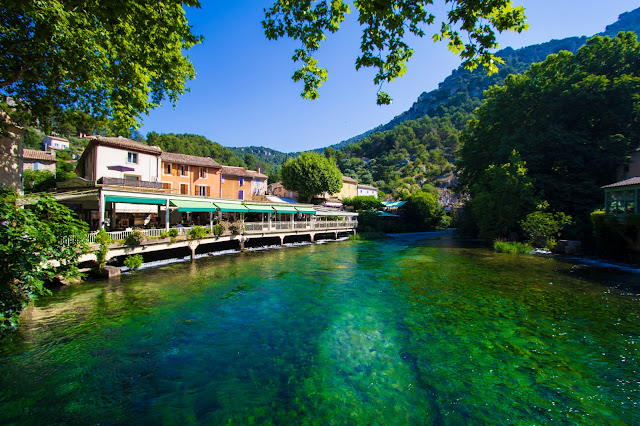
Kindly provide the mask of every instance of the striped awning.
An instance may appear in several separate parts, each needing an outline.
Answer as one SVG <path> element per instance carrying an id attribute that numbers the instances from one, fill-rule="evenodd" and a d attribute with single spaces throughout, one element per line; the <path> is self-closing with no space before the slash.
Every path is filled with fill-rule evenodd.
<path id="1" fill-rule="evenodd" d="M 260 213 L 272 213 L 275 211 L 274 210 L 271 206 L 267 205 L 245 203 L 244 205 L 248 210 L 249 212 Z"/>
<path id="2" fill-rule="evenodd" d="M 162 205 L 166 205 L 166 199 L 136 197 L 120 196 L 106 195 L 104 200 L 107 202 L 128 203 L 133 204 L 147 204 Z"/>
<path id="3" fill-rule="evenodd" d="M 227 203 L 216 201 L 212 204 L 217 207 L 220 212 L 238 212 L 245 213 L 249 211 L 249 209 L 243 205 L 241 204 L 231 203 Z"/>
<path id="4" fill-rule="evenodd" d="M 279 205 L 273 205 L 273 207 L 276 211 L 278 213 L 284 213 L 297 214 L 298 212 L 295 207 L 291 206 Z"/>
<path id="5" fill-rule="evenodd" d="M 217 210 L 213 203 L 209 201 L 200 201 L 182 200 L 178 200 L 172 199 L 170 201 L 170 205 L 177 207 L 179 212 L 211 212 Z"/>
<path id="6" fill-rule="evenodd" d="M 312 214 L 316 214 L 316 210 L 310 207 L 300 207 L 296 206 L 295 208 L 299 213 Z"/>

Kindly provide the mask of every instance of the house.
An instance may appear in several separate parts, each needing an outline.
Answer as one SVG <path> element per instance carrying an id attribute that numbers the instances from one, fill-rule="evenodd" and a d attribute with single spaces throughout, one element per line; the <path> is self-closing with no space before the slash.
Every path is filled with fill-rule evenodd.
<path id="1" fill-rule="evenodd" d="M 0 186 L 6 187 L 16 190 L 19 194 L 23 194 L 23 134 L 27 132 L 21 128 L 9 124 L 5 129 L 5 134 L 0 133 L 0 167 L 2 171 L 0 174 Z M 0 119 L 3 119 L 2 115 L 0 115 Z"/>
<path id="2" fill-rule="evenodd" d="M 339 193 L 332 195 L 342 200 L 346 198 L 352 198 L 358 195 L 358 181 L 348 176 L 342 176 L 343 186 Z"/>
<path id="3" fill-rule="evenodd" d="M 44 151 L 28 149 L 24 148 L 23 151 L 23 170 L 31 170 L 36 171 L 47 170 L 55 175 L 57 162 L 55 152 L 54 150 L 48 151 Z"/>
<path id="4" fill-rule="evenodd" d="M 358 184 L 357 187 L 357 195 L 360 196 L 374 196 L 377 200 L 378 194 L 378 189 L 372 186 L 362 184 Z"/>
<path id="5" fill-rule="evenodd" d="M 251 193 L 253 197 L 266 195 L 268 187 L 267 182 L 268 176 L 261 173 L 259 169 L 258 171 L 247 170 L 245 171 L 250 174 L 252 178 L 251 183 Z"/>
<path id="6" fill-rule="evenodd" d="M 220 186 L 222 166 L 209 157 L 201 157 L 176 153 L 162 152 L 161 154 L 162 170 L 160 178 L 164 188 L 173 193 L 186 195 L 217 196 L 220 194 Z"/>
<path id="7" fill-rule="evenodd" d="M 630 159 L 629 163 L 619 168 L 617 174 L 618 181 L 625 180 L 634 177 L 640 176 L 640 146 L 630 155 Z"/>
<path id="8" fill-rule="evenodd" d="M 76 168 L 76 174 L 86 179 L 95 181 L 106 178 L 109 182 L 124 181 L 136 181 L 156 183 L 158 184 L 148 186 L 162 188 L 159 179 L 161 171 L 161 158 L 162 150 L 158 147 L 148 145 L 122 137 L 86 136 L 90 141 L 79 159 Z"/>
<path id="9" fill-rule="evenodd" d="M 640 210 L 638 203 L 640 200 L 640 176 L 636 176 L 608 185 L 602 187 L 605 191 L 605 213 L 610 214 L 622 215 L 633 214 L 637 215 L 640 214 Z"/>
<path id="10" fill-rule="evenodd" d="M 43 141 L 43 150 L 48 151 L 52 149 L 57 150 L 62 150 L 70 148 L 70 144 L 67 139 L 55 136 L 46 136 Z"/>
<path id="11" fill-rule="evenodd" d="M 242 167 L 222 166 L 220 178 L 220 198 L 227 198 L 245 200 L 252 200 L 252 195 L 251 191 L 252 189 L 251 183 L 253 175 L 243 168 Z"/>
<path id="12" fill-rule="evenodd" d="M 299 198 L 299 193 L 296 191 L 292 191 L 288 190 L 283 186 L 281 180 L 268 185 L 267 188 L 267 194 L 268 194 L 283 198 L 288 198 L 296 200 L 300 199 Z"/>

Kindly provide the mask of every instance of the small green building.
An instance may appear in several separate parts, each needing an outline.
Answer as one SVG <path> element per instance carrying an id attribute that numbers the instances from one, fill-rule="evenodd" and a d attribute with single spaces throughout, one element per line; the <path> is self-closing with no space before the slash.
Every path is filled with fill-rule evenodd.
<path id="1" fill-rule="evenodd" d="M 616 215 L 627 215 L 631 214 L 638 215 L 640 212 L 638 205 L 640 189 L 640 175 L 602 187 L 605 192 L 605 213 Z"/>

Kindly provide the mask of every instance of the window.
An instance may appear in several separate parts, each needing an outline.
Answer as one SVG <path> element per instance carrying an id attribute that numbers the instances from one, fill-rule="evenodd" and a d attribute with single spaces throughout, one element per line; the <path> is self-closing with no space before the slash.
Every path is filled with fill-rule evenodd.
<path id="1" fill-rule="evenodd" d="M 162 185 L 163 185 L 163 189 L 167 190 L 171 190 L 172 188 L 172 183 L 163 182 Z"/>
<path id="2" fill-rule="evenodd" d="M 200 178 L 206 178 L 207 176 L 207 169 L 206 167 L 202 167 L 200 168 L 200 172 L 199 174 Z"/>
<path id="3" fill-rule="evenodd" d="M 165 174 L 167 175 L 171 175 L 172 169 L 172 165 L 170 163 L 166 163 L 165 166 Z"/>
<path id="4" fill-rule="evenodd" d="M 127 162 L 130 163 L 138 163 L 138 154 L 133 152 L 128 152 L 127 155 Z"/>
<path id="5" fill-rule="evenodd" d="M 180 165 L 180 175 L 182 176 L 186 176 L 188 171 L 188 166 L 184 165 Z"/>
<path id="6" fill-rule="evenodd" d="M 225 183 L 225 179 L 224 175 L 221 175 L 221 183 Z"/>
<path id="7" fill-rule="evenodd" d="M 244 179 L 245 178 L 241 177 L 239 179 L 239 186 L 244 186 Z"/>
<path id="8" fill-rule="evenodd" d="M 203 185 L 199 185 L 201 186 L 198 186 L 198 195 L 203 196 L 207 196 L 208 194 L 208 187 Z"/>
<path id="9" fill-rule="evenodd" d="M 244 199 L 244 192 L 243 190 L 239 190 L 238 195 L 238 199 L 242 199 L 240 200 Z"/>
<path id="10" fill-rule="evenodd" d="M 189 185 L 187 184 L 180 184 L 180 194 L 187 194 L 189 193 L 188 188 L 189 190 Z"/>
<path id="11" fill-rule="evenodd" d="M 130 175 L 124 175 L 124 179 L 127 180 L 134 180 L 138 181 L 140 180 L 140 176 Z"/>

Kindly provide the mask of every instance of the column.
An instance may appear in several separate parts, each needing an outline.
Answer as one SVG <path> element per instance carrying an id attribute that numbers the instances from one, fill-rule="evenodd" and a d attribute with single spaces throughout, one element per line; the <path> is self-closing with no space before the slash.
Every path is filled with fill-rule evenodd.
<path id="1" fill-rule="evenodd" d="M 210 213 L 209 217 L 210 227 L 210 231 L 213 232 L 213 211 L 208 212 Z"/>
<path id="2" fill-rule="evenodd" d="M 165 222 L 165 228 L 168 233 L 170 226 L 170 213 L 169 204 L 169 200 L 167 197 L 166 203 Z"/>
<path id="3" fill-rule="evenodd" d="M 104 229 L 105 213 L 106 207 L 105 196 L 102 190 L 103 189 L 100 189 L 99 194 L 99 229 Z"/>

